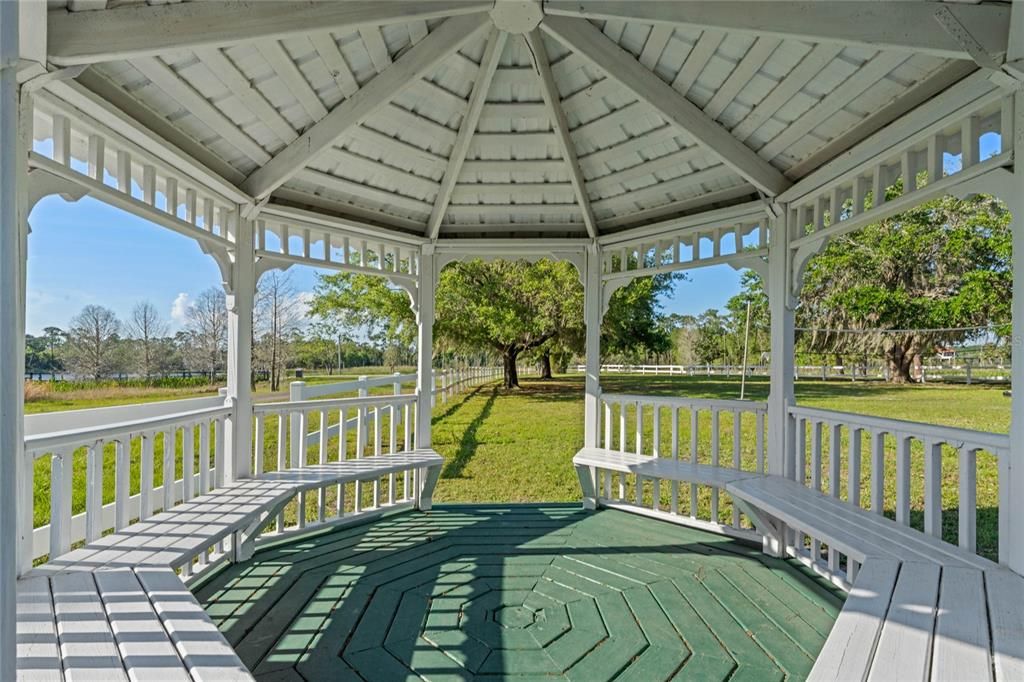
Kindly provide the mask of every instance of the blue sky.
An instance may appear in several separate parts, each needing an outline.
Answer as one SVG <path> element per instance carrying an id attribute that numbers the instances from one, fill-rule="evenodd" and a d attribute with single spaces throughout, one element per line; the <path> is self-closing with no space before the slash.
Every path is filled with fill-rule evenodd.
<path id="1" fill-rule="evenodd" d="M 193 240 L 87 197 L 74 204 L 52 195 L 39 202 L 31 215 L 32 233 L 29 237 L 27 331 L 37 335 L 47 326 L 67 327 L 70 319 L 89 303 L 109 307 L 124 321 L 134 305 L 144 299 L 152 302 L 175 331 L 181 328 L 187 303 L 207 287 L 220 284 L 220 270 Z M 689 281 L 677 284 L 674 293 L 663 301 L 665 312 L 698 313 L 710 307 L 719 307 L 739 290 L 738 273 L 726 265 L 691 272 Z M 316 269 L 294 266 L 290 271 L 297 290 L 310 292 L 315 284 Z"/>

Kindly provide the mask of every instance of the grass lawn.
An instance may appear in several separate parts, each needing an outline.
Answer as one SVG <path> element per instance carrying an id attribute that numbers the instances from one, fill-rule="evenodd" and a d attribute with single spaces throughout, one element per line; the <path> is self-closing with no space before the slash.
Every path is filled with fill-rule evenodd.
<path id="1" fill-rule="evenodd" d="M 551 381 L 524 380 L 522 390 L 508 393 L 493 385 L 482 386 L 434 410 L 434 446 L 447 459 L 435 501 L 511 502 L 576 501 L 581 496 L 570 460 L 583 443 L 583 377 L 571 374 Z M 1004 433 L 1009 429 L 1010 401 L 1002 394 L 1005 387 L 932 385 L 900 387 L 876 383 L 803 380 L 797 383 L 797 401 L 801 405 Z M 611 375 L 602 380 L 603 391 L 712 398 L 738 398 L 739 378 Z M 997 467 L 994 456 L 978 455 L 978 551 L 993 558 L 997 551 Z M 943 479 L 944 537 L 955 542 L 957 527 L 957 484 L 955 451 L 944 454 Z M 918 445 L 912 451 L 911 523 L 920 528 L 923 521 L 923 453 Z M 886 510 L 891 515 L 895 507 L 895 453 L 890 439 L 886 476 Z M 862 444 L 863 464 L 862 502 L 866 504 L 869 498 L 870 450 L 866 437 Z M 768 380 L 759 378 L 747 382 L 747 396 L 758 401 L 767 398 Z M 748 467 L 753 456 L 753 425 L 744 421 L 743 460 Z M 721 452 L 732 453 L 731 420 L 723 415 Z M 698 504 L 703 515 L 708 513 L 710 493 L 703 490 Z M 702 423 L 701 460 L 709 446 L 706 421 Z M 680 424 L 680 441 L 688 444 L 688 419 Z M 731 515 L 731 507 L 723 502 L 719 517 L 726 522 Z M 668 426 L 663 426 L 663 452 L 668 452 Z M 823 460 L 823 479 L 827 489 L 828 455 Z M 650 413 L 645 424 L 650 439 Z M 826 433 L 823 445 L 827 454 L 829 445 Z M 843 452 L 848 451 L 844 434 Z"/>
<path id="2" fill-rule="evenodd" d="M 583 376 L 570 374 L 548 381 L 523 378 L 522 389 L 508 392 L 493 383 L 481 385 L 444 402 L 439 399 L 433 415 L 434 446 L 446 460 L 435 498 L 436 502 L 577 502 L 581 495 L 570 460 L 583 443 Z M 803 405 L 1005 433 L 1009 428 L 1010 401 L 1002 395 L 1003 387 L 936 385 L 897 387 L 876 383 L 803 380 L 797 383 L 797 399 Z M 612 392 L 716 398 L 738 398 L 739 378 L 614 375 L 603 378 L 603 390 Z M 997 550 L 997 468 L 993 457 L 978 456 L 978 543 L 980 552 L 993 558 Z M 34 412 L 90 407 L 106 404 L 189 397 L 184 394 L 154 390 L 148 394 L 28 403 Z M 943 479 L 944 535 L 955 542 L 957 523 L 957 482 L 954 450 L 944 455 Z M 48 459 L 37 460 L 35 483 L 35 520 L 37 527 L 49 519 L 49 482 Z M 912 523 L 921 526 L 923 505 L 923 453 L 919 447 L 912 452 Z M 73 513 L 84 511 L 84 451 L 75 455 Z M 895 457 L 891 442 L 886 474 L 886 507 L 889 514 L 895 507 Z M 750 468 L 753 457 L 753 420 L 743 420 L 741 447 L 745 468 Z M 276 467 L 276 424 L 268 424 L 264 459 L 267 472 Z M 113 501 L 113 449 L 108 448 L 104 469 L 105 502 Z M 747 381 L 747 396 L 758 401 L 767 397 L 768 383 L 763 377 Z M 731 418 L 723 414 L 721 450 L 727 461 L 732 450 Z M 862 501 L 868 501 L 869 444 L 864 440 Z M 138 492 L 138 443 L 132 444 L 131 491 Z M 701 426 L 700 458 L 706 461 L 709 442 L 706 419 Z M 696 503 L 704 518 L 709 511 L 710 491 L 702 490 Z M 680 442 L 689 443 L 688 419 L 680 419 Z M 728 521 L 732 510 L 726 498 L 719 510 L 721 520 Z M 667 411 L 663 417 L 663 452 L 668 452 Z M 176 444 L 177 472 L 181 472 L 181 442 Z M 317 461 L 317 447 L 311 447 L 307 456 L 310 463 Z M 163 450 L 160 438 L 155 445 L 158 464 Z M 350 430 L 348 452 L 354 452 L 354 435 Z M 644 420 L 650 442 L 651 418 Z M 827 456 L 822 466 L 827 487 Z M 337 452 L 337 438 L 330 444 L 330 452 Z M 158 485 L 162 468 L 154 467 Z M 317 416 L 312 416 L 311 430 L 316 428 Z M 390 386 L 372 392 L 390 393 Z M 684 491 L 682 506 L 690 504 Z"/>

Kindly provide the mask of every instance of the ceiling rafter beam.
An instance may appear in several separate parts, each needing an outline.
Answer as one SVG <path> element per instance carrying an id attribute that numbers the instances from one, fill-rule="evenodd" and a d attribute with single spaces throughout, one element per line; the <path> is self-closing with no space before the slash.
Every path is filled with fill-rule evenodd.
<path id="1" fill-rule="evenodd" d="M 570 49 L 580 54 L 651 106 L 664 118 L 684 131 L 766 194 L 777 195 L 792 184 L 783 174 L 734 137 L 722 126 L 640 63 L 587 20 L 557 16 L 547 16 L 541 26 L 547 32 Z"/>
<path id="2" fill-rule="evenodd" d="M 205 46 L 224 46 L 366 25 L 383 25 L 488 11 L 494 3 L 488 0 L 351 0 L 343 2 L 296 2 L 273 0 L 226 0 L 218 2 L 193 2 L 168 5 L 131 5 L 113 9 L 84 12 L 50 11 L 47 18 L 48 61 L 63 66 L 94 63 L 154 55 L 169 51 Z"/>
<path id="3" fill-rule="evenodd" d="M 430 239 L 436 239 L 456 185 L 484 106 L 491 83 L 500 61 L 508 35 L 508 33 L 492 28 L 470 95 L 466 111 L 464 115 L 435 200 L 427 226 L 427 234 Z"/>
<path id="4" fill-rule="evenodd" d="M 411 83 L 433 70 L 438 64 L 476 36 L 489 25 L 488 14 L 474 14 L 449 18 L 424 39 L 411 48 L 383 72 L 371 80 L 357 92 L 334 107 L 330 112 L 248 177 L 241 185 L 242 190 L 259 200 L 265 198 L 318 155 L 330 147 L 338 137 L 362 123 L 376 110 L 398 94 Z"/>
<path id="5" fill-rule="evenodd" d="M 544 4 L 547 14 L 593 19 L 620 19 L 691 26 L 698 28 L 802 40 L 815 43 L 828 42 L 865 47 L 878 50 L 895 50 L 955 59 L 972 59 L 972 55 L 936 21 L 936 12 L 948 11 L 970 34 L 979 37 L 981 49 L 991 55 L 1002 55 L 1007 49 L 1010 4 L 967 4 L 914 0 L 892 3 L 881 3 L 844 0 L 827 2 L 755 1 L 683 2 L 663 2 L 656 0 L 550 0 Z"/>
<path id="6" fill-rule="evenodd" d="M 568 167 L 569 175 L 588 235 L 596 240 L 598 232 L 574 142 L 571 137 L 567 119 L 561 103 L 561 97 L 555 82 L 547 52 L 539 28 L 524 35 L 532 53 L 540 80 L 543 99 L 549 111 L 549 116 L 564 161 Z"/>

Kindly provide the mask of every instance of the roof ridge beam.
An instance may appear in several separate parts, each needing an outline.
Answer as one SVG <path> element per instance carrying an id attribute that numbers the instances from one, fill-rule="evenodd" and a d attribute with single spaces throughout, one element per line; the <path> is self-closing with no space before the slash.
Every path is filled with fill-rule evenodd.
<path id="1" fill-rule="evenodd" d="M 561 97 L 554 79 L 548 55 L 539 29 L 535 29 L 525 35 L 533 57 L 540 81 L 542 95 L 549 112 L 549 117 L 565 163 L 568 167 L 569 174 L 588 235 L 592 238 L 598 238 L 598 233 L 585 182 L 574 144 L 571 137 L 566 115 L 561 105 Z"/>
<path id="2" fill-rule="evenodd" d="M 241 185 L 242 190 L 259 200 L 268 196 L 313 159 L 332 145 L 337 138 L 362 123 L 378 108 L 392 99 L 411 83 L 432 70 L 442 61 L 476 36 L 490 24 L 488 14 L 451 17 L 405 53 L 389 67 L 372 79 L 358 91 L 335 106 L 330 112 L 248 177 Z"/>
<path id="3" fill-rule="evenodd" d="M 548 15 L 540 27 L 572 50 L 579 53 L 642 100 L 653 107 L 661 116 L 687 133 L 738 173 L 768 195 L 777 195 L 792 184 L 782 173 L 733 136 L 724 127 L 645 67 L 587 20 Z"/>
<path id="4" fill-rule="evenodd" d="M 500 61 L 508 35 L 506 32 L 492 29 L 470 95 L 466 112 L 463 117 L 446 169 L 439 188 L 427 226 L 427 234 L 430 239 L 436 239 L 467 155 L 483 109 L 492 80 Z"/>
<path id="5" fill-rule="evenodd" d="M 946 3 L 929 0 L 908 0 L 901 2 L 797 2 L 773 0 L 664 3 L 656 0 L 549 0 L 545 4 L 546 14 L 593 19 L 615 19 L 672 24 L 739 33 L 801 40 L 816 43 L 829 42 L 881 50 L 894 50 L 954 59 L 972 59 L 972 55 L 935 20 L 938 13 L 949 12 L 964 28 L 981 41 L 980 47 L 990 55 L 1001 55 L 1007 51 L 1010 5 Z"/>
<path id="6" fill-rule="evenodd" d="M 224 1 L 152 5 L 131 5 L 113 9 L 84 12 L 50 11 L 47 16 L 48 62 L 63 66 L 127 59 L 202 46 L 226 46 L 271 38 L 277 39 L 319 31 L 330 31 L 363 25 L 382 25 L 488 11 L 494 3 L 488 0 L 348 0 L 344 2 L 296 2 L 273 0 L 222 0 Z"/>

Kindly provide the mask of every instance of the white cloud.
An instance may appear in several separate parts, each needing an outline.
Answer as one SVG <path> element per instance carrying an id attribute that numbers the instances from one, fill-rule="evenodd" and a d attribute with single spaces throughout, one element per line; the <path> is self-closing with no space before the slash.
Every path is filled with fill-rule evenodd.
<path id="1" fill-rule="evenodd" d="M 177 324 L 183 326 L 187 320 L 187 313 L 191 305 L 189 294 L 182 292 L 177 295 L 172 304 L 170 315 L 172 320 Z"/>

